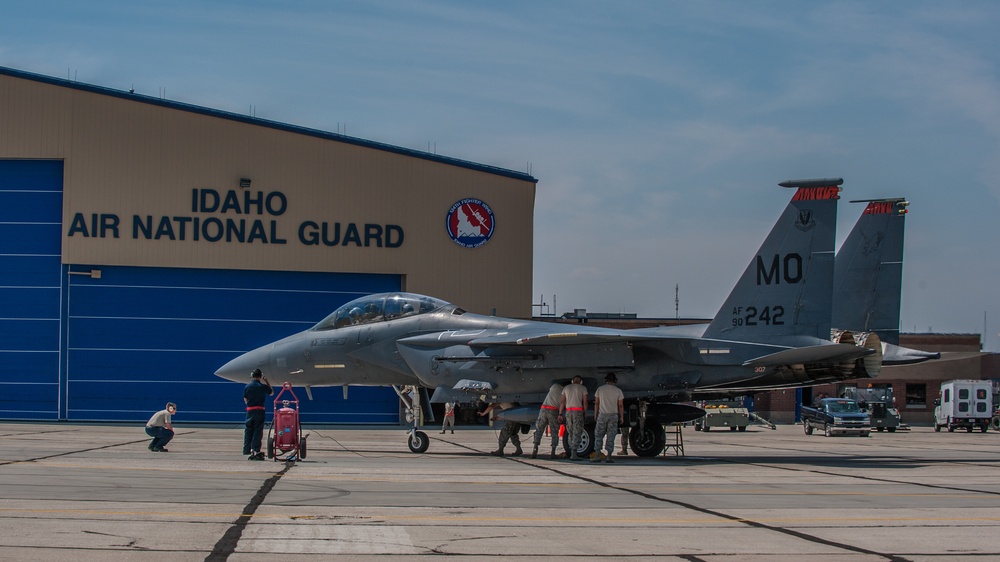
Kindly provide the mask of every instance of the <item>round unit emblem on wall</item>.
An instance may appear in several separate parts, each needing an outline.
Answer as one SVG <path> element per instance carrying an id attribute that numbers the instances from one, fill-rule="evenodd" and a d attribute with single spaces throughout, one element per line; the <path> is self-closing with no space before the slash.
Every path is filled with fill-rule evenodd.
<path id="1" fill-rule="evenodd" d="M 446 228 L 449 236 L 455 243 L 467 248 L 477 248 L 490 240 L 494 232 L 494 216 L 490 206 L 480 200 L 472 198 L 468 198 L 456 202 L 449 210 L 446 221 Z"/>

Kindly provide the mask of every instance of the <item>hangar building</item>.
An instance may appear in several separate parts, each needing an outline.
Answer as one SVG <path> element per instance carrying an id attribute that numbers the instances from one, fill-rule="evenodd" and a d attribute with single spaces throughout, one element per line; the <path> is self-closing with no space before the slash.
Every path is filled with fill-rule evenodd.
<path id="1" fill-rule="evenodd" d="M 179 403 L 178 422 L 235 422 L 243 420 L 241 385 L 216 378 L 213 370 L 239 354 L 313 325 L 341 304 L 367 293 L 403 290 L 432 295 L 480 313 L 530 318 L 535 179 L 526 174 L 414 150 L 0 67 L 0 420 L 144 421 L 168 401 Z M 303 402 L 303 423 L 399 423 L 399 402 L 392 390 L 358 387 L 344 400 L 341 388 L 313 389 L 314 401 Z"/>

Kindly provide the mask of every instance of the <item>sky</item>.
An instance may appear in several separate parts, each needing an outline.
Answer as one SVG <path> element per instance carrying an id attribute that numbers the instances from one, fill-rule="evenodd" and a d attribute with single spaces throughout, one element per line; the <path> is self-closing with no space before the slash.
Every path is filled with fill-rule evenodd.
<path id="1" fill-rule="evenodd" d="M 34 0 L 8 9 L 0 23 L 0 65 L 18 69 L 298 125 L 529 173 L 537 178 L 533 282 L 535 311 L 561 314 L 577 308 L 669 318 L 714 316 L 791 196 L 776 184 L 789 178 L 844 177 L 837 241 L 842 242 L 865 206 L 848 200 L 905 196 L 911 203 L 907 224 L 901 315 L 902 332 L 985 333 L 985 350 L 1000 351 L 1000 38 L 1000 3 L 989 1 L 937 2 L 666 1 L 604 2 L 591 0 L 534 2 L 272 0 L 133 2 Z"/>

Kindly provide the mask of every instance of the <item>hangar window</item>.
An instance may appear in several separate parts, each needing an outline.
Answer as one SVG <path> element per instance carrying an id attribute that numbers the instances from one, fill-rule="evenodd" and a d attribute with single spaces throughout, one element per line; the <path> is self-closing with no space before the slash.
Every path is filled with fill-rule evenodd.
<path id="1" fill-rule="evenodd" d="M 926 384 L 906 384 L 906 406 L 909 408 L 917 408 L 926 407 Z"/>
<path id="2" fill-rule="evenodd" d="M 342 306 L 312 328 L 319 331 L 335 329 L 355 325 L 376 323 L 414 315 L 426 314 L 447 305 L 446 302 L 430 297 L 406 293 L 382 293 L 363 297 L 354 300 Z"/>

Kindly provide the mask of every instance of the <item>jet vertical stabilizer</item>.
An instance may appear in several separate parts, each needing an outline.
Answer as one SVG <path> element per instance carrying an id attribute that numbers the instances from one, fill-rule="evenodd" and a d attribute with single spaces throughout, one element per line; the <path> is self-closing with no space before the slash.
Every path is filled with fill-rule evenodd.
<path id="1" fill-rule="evenodd" d="M 833 301 L 833 327 L 860 332 L 875 332 L 883 342 L 899 345 L 899 333 L 904 233 L 908 202 L 901 198 L 852 201 L 864 202 L 868 205 L 836 255 Z"/>
<path id="2" fill-rule="evenodd" d="M 873 333 L 883 347 L 882 364 L 887 365 L 909 364 L 940 358 L 940 353 L 922 351 L 898 346 L 899 334 L 905 218 L 909 204 L 904 198 L 850 201 L 868 203 L 866 208 L 836 255 L 833 303 L 833 316 L 834 340 L 838 341 L 845 330 L 853 332 L 861 339 L 871 339 Z"/>
<path id="3" fill-rule="evenodd" d="M 839 178 L 785 181 L 778 185 L 797 189 L 790 202 L 705 333 L 703 337 L 756 342 L 774 343 L 778 337 L 809 336 L 828 341 L 830 334 L 837 204 L 843 180 Z"/>

